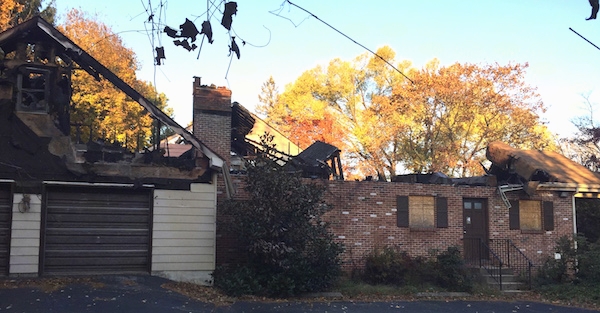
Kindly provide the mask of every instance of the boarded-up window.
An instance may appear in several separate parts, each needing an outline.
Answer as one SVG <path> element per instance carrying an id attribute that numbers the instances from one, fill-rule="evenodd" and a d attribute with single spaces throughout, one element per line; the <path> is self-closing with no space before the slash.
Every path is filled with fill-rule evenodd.
<path id="1" fill-rule="evenodd" d="M 435 198 L 431 196 L 409 196 L 409 224 L 411 228 L 434 228 L 435 226 L 434 212 L 435 208 Z"/>
<path id="2" fill-rule="evenodd" d="M 519 206 L 520 230 L 542 230 L 542 212 L 541 201 L 529 200 L 519 200 Z"/>

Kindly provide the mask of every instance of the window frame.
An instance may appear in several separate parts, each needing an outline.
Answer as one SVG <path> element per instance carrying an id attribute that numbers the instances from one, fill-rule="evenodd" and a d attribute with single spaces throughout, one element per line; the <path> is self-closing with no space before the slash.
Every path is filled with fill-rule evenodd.
<path id="1" fill-rule="evenodd" d="M 543 222 L 542 201 L 536 200 L 519 200 L 519 229 L 523 231 L 543 231 Z"/>
<path id="2" fill-rule="evenodd" d="M 403 228 L 408 228 L 412 230 L 424 230 L 431 231 L 437 228 L 448 228 L 448 201 L 446 197 L 433 196 L 429 195 L 409 195 L 405 196 L 397 196 L 397 226 Z M 433 225 L 431 226 L 411 225 L 410 220 L 410 197 L 431 197 L 433 200 Z"/>
<path id="3" fill-rule="evenodd" d="M 539 233 L 545 231 L 555 231 L 554 220 L 554 201 L 530 200 L 533 201 L 537 201 L 540 203 L 541 229 L 537 230 L 526 229 L 522 229 L 521 223 L 520 208 L 521 201 L 527 201 L 531 199 L 520 199 L 516 200 L 510 200 L 511 205 L 509 209 L 509 230 L 521 230 L 522 232 Z"/>

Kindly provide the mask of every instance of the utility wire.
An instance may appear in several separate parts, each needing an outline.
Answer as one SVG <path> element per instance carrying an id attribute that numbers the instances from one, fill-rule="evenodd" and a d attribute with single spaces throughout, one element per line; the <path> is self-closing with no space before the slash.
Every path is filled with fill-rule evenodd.
<path id="1" fill-rule="evenodd" d="M 600 50 L 600 47 L 599 47 L 587 39 L 583 36 L 581 35 L 570 27 L 569 28 L 570 30 L 586 41 L 596 48 Z"/>
<path id="2" fill-rule="evenodd" d="M 288 3 L 293 6 L 305 12 L 337 32 L 356 44 L 368 51 L 374 55 L 379 58 L 395 70 L 407 79 L 412 83 L 414 84 L 414 82 L 401 71 L 392 64 L 376 53 L 365 46 L 359 43 L 339 30 L 322 20 L 312 13 L 288 0 L 287 1 Z"/>

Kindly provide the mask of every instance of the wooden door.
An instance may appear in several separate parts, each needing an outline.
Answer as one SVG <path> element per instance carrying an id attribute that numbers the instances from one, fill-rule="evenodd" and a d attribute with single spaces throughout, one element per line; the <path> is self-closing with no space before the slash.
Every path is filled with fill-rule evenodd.
<path id="1" fill-rule="evenodd" d="M 464 252 L 465 260 L 471 262 L 475 261 L 479 262 L 483 259 L 487 259 L 487 254 L 483 255 L 481 247 L 481 243 L 487 244 L 488 240 L 488 212 L 486 199 L 465 198 L 463 201 L 463 215 L 464 245 Z"/>

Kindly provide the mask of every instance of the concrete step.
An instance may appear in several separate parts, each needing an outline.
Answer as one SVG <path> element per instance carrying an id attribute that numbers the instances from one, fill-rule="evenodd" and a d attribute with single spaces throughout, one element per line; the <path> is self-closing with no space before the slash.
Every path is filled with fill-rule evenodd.
<path id="1" fill-rule="evenodd" d="M 502 286 L 501 290 L 506 291 L 514 291 L 525 290 L 528 286 L 523 282 L 522 282 L 520 277 L 514 274 L 510 268 L 502 268 Z M 480 269 L 480 273 L 483 282 L 487 283 L 490 287 L 500 289 L 498 281 L 497 282 L 498 277 L 493 277 L 484 269 Z"/>
<path id="2" fill-rule="evenodd" d="M 510 283 L 514 282 L 518 282 L 522 283 L 521 278 L 515 275 L 502 275 L 502 282 Z M 496 279 L 493 277 L 489 275 L 483 275 L 483 278 L 484 276 L 486 282 L 491 284 L 492 283 L 496 283 Z"/>
<path id="3" fill-rule="evenodd" d="M 502 291 L 514 291 L 521 290 L 525 288 L 525 284 L 521 282 L 504 282 L 503 280 L 502 285 Z M 497 283 L 496 286 L 498 286 Z"/>
<path id="4" fill-rule="evenodd" d="M 514 273 L 513 269 L 506 267 L 502 267 L 502 269 L 500 269 L 497 267 L 485 267 L 487 268 L 482 267 L 481 269 L 480 267 L 480 272 L 484 275 L 488 275 L 488 270 L 494 273 L 498 273 L 500 271 L 502 272 L 503 276 L 506 275 L 513 275 Z"/>

